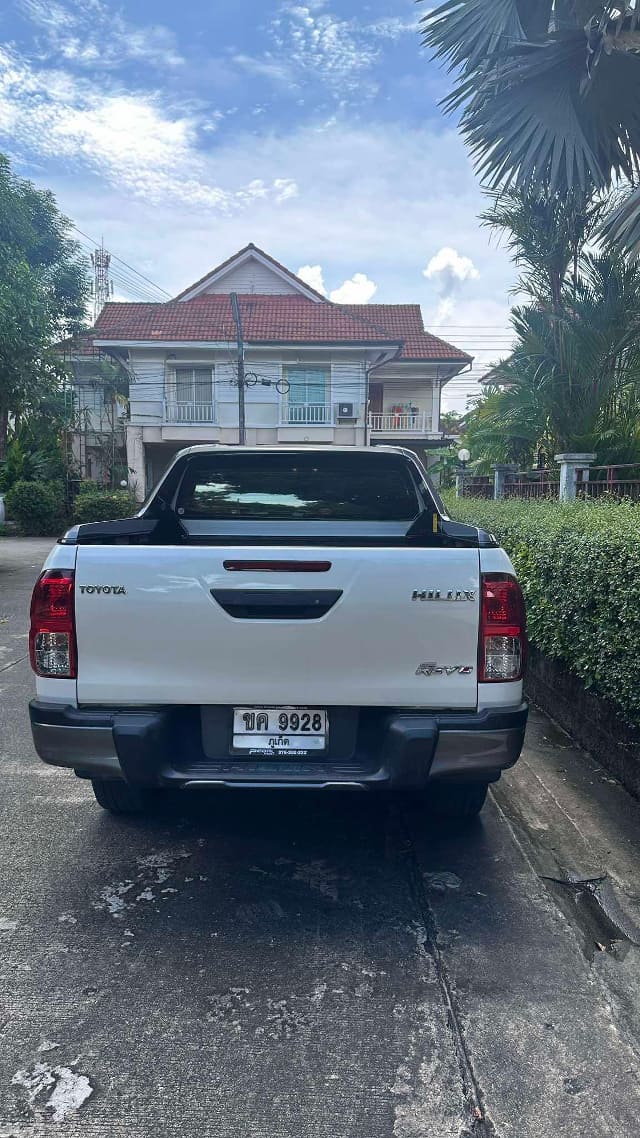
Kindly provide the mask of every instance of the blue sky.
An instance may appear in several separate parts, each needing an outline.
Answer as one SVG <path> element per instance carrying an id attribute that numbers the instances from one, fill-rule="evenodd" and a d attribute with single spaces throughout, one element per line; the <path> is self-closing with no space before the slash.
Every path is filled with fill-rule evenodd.
<path id="1" fill-rule="evenodd" d="M 102 0 L 11 0 L 0 15 L 0 144 L 20 173 L 53 190 L 61 207 L 90 238 L 104 236 L 107 248 L 173 294 L 251 240 L 340 301 L 421 302 L 428 327 L 477 355 L 477 374 L 507 349 L 508 291 L 515 275 L 505 253 L 476 222 L 483 199 L 454 123 L 443 117 L 437 105 L 446 88 L 447 78 L 420 45 L 418 21 L 427 8 L 410 0 L 244 0 L 137 1 L 119 5 Z M 116 287 L 121 298 L 145 299 L 144 287 L 119 266 Z M 467 379 L 450 388 L 449 404 L 461 408 L 471 387 Z"/>

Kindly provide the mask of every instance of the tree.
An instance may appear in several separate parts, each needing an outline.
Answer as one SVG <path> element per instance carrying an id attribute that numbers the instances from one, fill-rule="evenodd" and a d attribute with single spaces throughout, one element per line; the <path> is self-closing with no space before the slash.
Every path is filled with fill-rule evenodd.
<path id="1" fill-rule="evenodd" d="M 446 434 L 453 434 L 457 435 L 461 433 L 461 428 L 465 417 L 453 410 L 441 412 L 440 419 L 440 429 Z"/>
<path id="2" fill-rule="evenodd" d="M 8 159 L 0 154 L 0 462 L 6 458 L 9 420 L 56 390 L 64 368 L 53 346 L 54 342 L 79 329 L 85 318 L 85 306 L 88 293 L 88 276 L 78 245 L 69 238 L 70 222 L 58 211 L 53 195 L 14 175 Z"/>
<path id="3" fill-rule="evenodd" d="M 640 250 L 640 0 L 447 0 L 422 19 L 425 43 L 457 73 L 457 83 L 442 105 L 449 110 L 461 110 L 461 128 L 482 174 L 494 188 L 505 184 L 517 189 L 533 187 L 559 195 L 608 190 L 621 179 L 631 190 L 610 216 L 606 231 L 628 249 Z"/>
<path id="4" fill-rule="evenodd" d="M 600 198 L 509 192 L 493 196 L 490 208 L 481 216 L 484 223 L 506 235 L 508 245 L 521 272 L 516 291 L 525 294 L 526 302 L 513 310 L 514 348 L 510 356 L 491 370 L 492 384 L 467 421 L 467 440 L 473 455 L 530 466 L 540 448 L 548 455 L 561 450 L 594 450 L 604 462 L 629 461 L 640 458 L 640 265 L 611 250 L 588 253 L 604 206 Z"/>
<path id="5" fill-rule="evenodd" d="M 511 318 L 517 341 L 511 356 L 493 369 L 494 385 L 468 418 L 466 436 L 473 453 L 494 461 L 513 461 L 525 466 L 531 465 L 539 448 L 549 456 L 561 450 L 594 451 L 602 462 L 617 463 L 640 459 L 640 266 L 613 253 L 584 256 L 577 285 L 563 293 L 560 313 L 551 305 L 528 304 L 515 309 Z"/>

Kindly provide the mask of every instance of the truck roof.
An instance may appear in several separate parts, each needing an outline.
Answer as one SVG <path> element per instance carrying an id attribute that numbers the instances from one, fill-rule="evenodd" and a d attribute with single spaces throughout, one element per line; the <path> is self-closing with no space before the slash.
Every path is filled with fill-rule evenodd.
<path id="1" fill-rule="evenodd" d="M 404 455 L 416 459 L 416 453 L 410 449 L 397 446 L 337 446 L 333 444 L 282 444 L 245 446 L 213 444 L 200 444 L 183 449 L 175 454 L 174 459 L 185 456 L 195 454 L 240 453 L 246 454 L 271 453 L 314 453 L 375 454 L 381 452 Z"/>

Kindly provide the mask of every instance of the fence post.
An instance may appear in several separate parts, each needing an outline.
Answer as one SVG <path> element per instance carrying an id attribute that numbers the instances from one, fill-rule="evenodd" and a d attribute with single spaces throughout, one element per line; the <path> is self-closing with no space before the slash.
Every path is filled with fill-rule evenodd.
<path id="1" fill-rule="evenodd" d="M 555 456 L 555 461 L 560 463 L 560 479 L 559 496 L 561 501 L 570 501 L 576 498 L 577 470 L 586 471 L 588 481 L 589 465 L 595 461 L 596 455 L 592 453 L 562 453 Z"/>
<path id="2" fill-rule="evenodd" d="M 462 468 L 457 468 L 455 474 L 456 498 L 464 498 L 464 480 L 466 471 Z"/>
<path id="3" fill-rule="evenodd" d="M 504 496 L 504 488 L 508 476 L 517 472 L 518 468 L 517 464 L 493 464 L 494 476 L 494 500 L 501 500 Z"/>

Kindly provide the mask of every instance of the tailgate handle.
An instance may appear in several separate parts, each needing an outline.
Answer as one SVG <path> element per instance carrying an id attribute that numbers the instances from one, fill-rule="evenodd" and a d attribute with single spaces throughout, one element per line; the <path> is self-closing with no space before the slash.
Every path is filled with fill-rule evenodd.
<path id="1" fill-rule="evenodd" d="M 342 590 L 280 590 L 212 589 L 211 594 L 215 601 L 231 616 L 236 619 L 273 620 L 311 620 L 318 619 L 330 611 L 342 595 Z"/>

